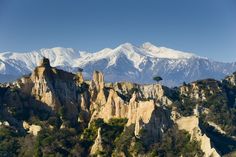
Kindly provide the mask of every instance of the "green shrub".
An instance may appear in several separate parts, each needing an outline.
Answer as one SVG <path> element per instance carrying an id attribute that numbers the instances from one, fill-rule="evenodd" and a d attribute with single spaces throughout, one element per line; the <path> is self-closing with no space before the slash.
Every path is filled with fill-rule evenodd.
<path id="1" fill-rule="evenodd" d="M 188 97 L 183 95 L 181 96 L 179 101 L 175 101 L 174 104 L 177 108 L 177 111 L 184 116 L 191 116 L 193 113 L 194 108 L 195 110 L 196 105 L 196 101 L 192 99 L 191 99 Z"/>
<path id="2" fill-rule="evenodd" d="M 163 81 L 162 77 L 158 76 L 154 76 L 156 77 L 153 77 L 153 80 L 157 82 L 161 81 L 162 79 Z"/>
<path id="3" fill-rule="evenodd" d="M 0 156 L 5 157 L 10 157 L 17 156 L 19 152 L 20 146 L 18 140 L 18 135 L 16 131 L 17 130 L 10 129 L 12 128 L 5 127 L 0 126 Z"/>
<path id="4" fill-rule="evenodd" d="M 108 125 L 114 126 L 118 126 L 125 127 L 123 126 L 127 123 L 128 119 L 124 118 L 112 118 L 108 121 Z"/>
<path id="5" fill-rule="evenodd" d="M 131 156 L 129 150 L 132 138 L 135 136 L 134 133 L 135 126 L 133 125 L 128 126 L 130 127 L 125 127 L 123 132 L 115 139 L 115 142 L 114 140 L 116 150 L 114 151 L 118 152 L 122 152 L 125 153 L 126 156 Z"/>
<path id="6" fill-rule="evenodd" d="M 190 135 L 185 131 L 177 130 L 179 129 L 174 127 L 166 132 L 165 132 L 161 141 L 153 145 L 153 147 L 149 150 L 153 150 L 150 152 L 150 156 L 163 156 L 173 157 L 180 156 L 182 155 L 184 157 L 193 157 L 197 156 L 202 157 L 204 154 L 201 150 L 199 142 L 190 139 Z"/>
<path id="7" fill-rule="evenodd" d="M 77 133 L 75 129 L 71 128 L 66 128 L 64 129 L 55 130 L 45 129 L 40 131 L 36 139 L 35 145 L 34 148 L 34 155 L 37 156 L 45 156 L 51 155 L 55 156 L 56 154 L 59 156 L 69 156 L 71 151 L 79 141 L 77 137 Z"/>
<path id="8" fill-rule="evenodd" d="M 231 108 L 227 98 L 226 95 L 218 93 L 216 93 L 207 99 L 206 104 L 206 105 L 209 109 L 209 114 L 206 115 L 206 117 L 205 121 L 211 121 L 217 124 L 222 127 L 222 129 L 228 133 L 230 135 L 236 136 L 236 108 Z"/>

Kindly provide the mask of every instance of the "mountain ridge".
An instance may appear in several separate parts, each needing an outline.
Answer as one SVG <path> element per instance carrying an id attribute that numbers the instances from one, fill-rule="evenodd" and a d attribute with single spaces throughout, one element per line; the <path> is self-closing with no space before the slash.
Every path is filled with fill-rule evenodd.
<path id="1" fill-rule="evenodd" d="M 183 82 L 190 82 L 195 80 L 208 78 L 211 77 L 218 79 L 220 79 L 236 70 L 236 63 L 224 63 L 211 60 L 204 57 L 201 57 L 191 53 L 187 53 L 163 47 L 157 47 L 150 43 L 145 43 L 140 46 L 135 46 L 129 43 L 124 43 L 113 49 L 107 48 L 103 49 L 100 51 L 92 53 L 83 51 L 76 51 L 71 48 L 67 48 L 57 47 L 49 49 L 39 49 L 41 50 L 25 53 L 20 53 L 8 52 L 0 53 L 0 74 L 4 76 L 12 76 L 13 80 L 23 75 L 31 72 L 35 68 L 42 57 L 46 57 L 50 59 L 51 65 L 71 72 L 77 72 L 78 67 L 84 69 L 84 75 L 86 79 L 90 78 L 94 70 L 99 70 L 104 72 L 107 77 L 106 81 L 110 82 L 115 81 L 128 81 L 140 83 L 153 83 L 152 78 L 157 75 L 162 76 L 164 79 L 163 84 L 170 86 L 175 86 L 180 84 Z M 0 80 L 4 80 L 4 78 L 0 76 Z M 5 81 L 11 81 L 6 79 Z"/>

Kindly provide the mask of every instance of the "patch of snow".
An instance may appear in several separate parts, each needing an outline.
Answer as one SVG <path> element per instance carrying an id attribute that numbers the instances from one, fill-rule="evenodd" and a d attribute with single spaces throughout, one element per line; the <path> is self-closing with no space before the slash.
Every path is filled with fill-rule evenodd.
<path id="1" fill-rule="evenodd" d="M 140 47 L 145 50 L 146 50 L 146 52 L 150 55 L 154 57 L 160 58 L 177 59 L 182 59 L 186 58 L 188 59 L 192 57 L 198 57 L 198 56 L 192 53 L 188 53 L 179 51 L 164 47 L 157 47 L 154 45 L 148 42 L 146 43 L 145 43 Z"/>

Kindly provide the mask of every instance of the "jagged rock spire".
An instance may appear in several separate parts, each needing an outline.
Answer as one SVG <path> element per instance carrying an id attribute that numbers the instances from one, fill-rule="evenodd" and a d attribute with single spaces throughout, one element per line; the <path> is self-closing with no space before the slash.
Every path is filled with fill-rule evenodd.
<path id="1" fill-rule="evenodd" d="M 94 71 L 93 76 L 92 83 L 94 87 L 95 85 L 95 87 L 98 91 L 103 90 L 105 82 L 104 84 L 104 77 L 102 73 L 103 72 L 98 71 Z"/>
<path id="2" fill-rule="evenodd" d="M 96 155 L 94 154 L 104 151 L 102 139 L 101 132 L 101 127 L 100 129 L 99 127 L 98 131 L 97 135 L 98 134 L 96 139 L 95 140 L 95 141 L 91 149 L 90 155 L 91 154 L 92 155 Z"/>
<path id="3" fill-rule="evenodd" d="M 50 62 L 48 58 L 44 57 L 43 58 L 41 61 L 40 66 L 47 67 L 51 67 L 50 64 Z"/>
<path id="4" fill-rule="evenodd" d="M 104 81 L 104 77 L 102 73 L 103 72 L 95 71 L 94 71 L 92 79 L 90 85 L 89 89 L 91 93 L 91 100 L 97 103 L 94 103 L 94 105 L 91 105 L 91 108 L 95 108 L 94 109 L 105 104 L 106 102 L 106 97 L 104 91 L 105 84 Z"/>
<path id="5" fill-rule="evenodd" d="M 236 84 L 236 72 L 233 73 L 233 74 L 226 77 L 225 80 L 230 83 L 230 84 L 235 86 Z"/>
<path id="6" fill-rule="evenodd" d="M 78 71 L 75 75 L 74 80 L 76 80 L 77 85 L 81 85 L 84 81 L 84 80 L 83 76 L 82 71 Z"/>

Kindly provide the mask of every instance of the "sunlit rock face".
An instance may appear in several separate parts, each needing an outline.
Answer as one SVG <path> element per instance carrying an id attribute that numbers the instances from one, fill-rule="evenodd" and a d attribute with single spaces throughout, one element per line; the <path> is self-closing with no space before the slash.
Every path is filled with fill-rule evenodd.
<path id="1" fill-rule="evenodd" d="M 226 77 L 225 80 L 230 83 L 230 84 L 235 86 L 236 84 L 236 72 L 231 75 Z"/>
<path id="2" fill-rule="evenodd" d="M 89 90 L 91 97 L 91 101 L 90 101 L 91 103 L 90 110 L 95 110 L 105 104 L 106 103 L 105 88 L 104 90 L 105 85 L 104 81 L 104 77 L 102 73 L 98 71 L 94 71 L 92 79 L 90 83 Z"/>
<path id="3" fill-rule="evenodd" d="M 99 128 L 98 131 L 97 136 L 93 145 L 90 152 L 91 155 L 95 155 L 99 152 L 100 152 L 104 151 L 102 138 L 101 133 L 101 128 Z"/>
<path id="4" fill-rule="evenodd" d="M 202 101 L 206 100 L 209 96 L 214 94 L 218 92 L 221 92 L 220 83 L 221 82 L 211 79 L 206 79 L 208 80 L 194 82 L 190 84 L 181 86 L 180 89 L 180 94 L 183 95 L 190 97 L 192 99 L 200 100 Z"/>
<path id="5" fill-rule="evenodd" d="M 201 145 L 201 148 L 204 153 L 205 153 L 205 157 L 211 156 L 214 157 L 220 157 L 219 153 L 216 151 L 211 142 L 211 140 L 206 134 L 202 133 L 201 129 L 199 125 L 199 118 L 196 116 L 192 116 L 188 117 L 183 117 L 177 120 L 176 122 L 179 128 L 180 129 L 188 131 L 190 134 L 192 139 L 196 139 L 196 140 L 200 141 Z"/>
<path id="6" fill-rule="evenodd" d="M 42 127 L 38 125 L 33 124 L 31 125 L 24 121 L 23 124 L 24 129 L 28 130 L 28 133 L 33 134 L 31 135 L 37 136 L 39 131 L 43 128 Z"/>
<path id="7" fill-rule="evenodd" d="M 75 119 L 78 115 L 79 110 L 78 112 L 79 106 L 78 97 L 76 94 L 77 87 L 74 79 L 74 74 L 65 72 L 64 71 L 53 68 L 50 65 L 49 60 L 44 58 L 40 66 L 37 67 L 32 74 L 30 78 L 34 84 L 33 88 L 32 89 L 32 95 L 36 97 L 36 99 L 46 104 L 52 108 L 52 109 L 57 111 L 62 107 L 68 110 L 68 115 L 65 116 L 67 116 Z"/>
<path id="8" fill-rule="evenodd" d="M 97 152 L 104 152 L 107 147 L 103 140 L 106 133 L 100 125 L 99 128 L 90 128 L 91 124 L 97 120 L 101 120 L 108 125 L 111 119 L 125 120 L 124 128 L 134 128 L 130 130 L 132 137 L 129 145 L 135 145 L 135 141 L 141 141 L 147 148 L 161 141 L 169 130 L 174 128 L 187 131 L 190 135 L 192 141 L 197 140 L 200 144 L 201 149 L 205 154 L 205 156 L 212 156 L 217 157 L 221 155 L 218 148 L 216 148 L 210 136 L 205 133 L 205 128 L 201 126 L 203 118 L 208 117 L 212 114 L 213 107 L 206 104 L 209 99 L 214 96 L 220 96 L 227 100 L 232 100 L 236 97 L 235 88 L 235 75 L 227 77 L 224 81 L 218 81 L 211 79 L 203 80 L 183 85 L 177 88 L 169 88 L 159 84 L 139 84 L 128 82 L 123 82 L 107 83 L 104 81 L 106 76 L 100 71 L 94 71 L 91 80 L 85 80 L 81 69 L 74 73 L 69 73 L 51 66 L 48 58 L 43 58 L 40 64 L 35 69 L 32 74 L 23 77 L 12 83 L 0 85 L 0 106 L 1 104 L 0 112 L 1 118 L 5 121 L 9 122 L 9 126 L 18 128 L 21 133 L 28 133 L 37 136 L 46 128 L 53 131 L 56 128 L 60 130 L 75 129 L 80 135 L 86 132 L 87 134 L 91 133 L 92 141 L 86 141 L 92 143 L 90 147 L 86 148 L 86 154 L 96 155 Z M 215 130 L 227 137 L 227 128 L 222 126 L 212 119 L 213 121 L 206 122 L 217 129 Z M 48 124 L 49 119 L 52 121 L 56 119 L 59 124 L 57 125 Z M 25 108 L 22 113 L 27 113 L 27 117 L 17 112 Z M 227 109 L 229 110 L 235 105 L 229 104 Z M 186 98 L 190 103 L 184 104 Z M 117 152 L 120 154 L 124 156 L 124 152 Z M 41 117 L 37 114 L 46 114 Z M 183 115 L 188 113 L 188 117 Z M 223 103 L 228 101 L 221 101 Z M 16 119 L 20 117 L 20 120 Z"/>
<path id="9" fill-rule="evenodd" d="M 149 135 L 144 139 L 147 143 L 153 141 L 153 142 L 159 140 L 161 137 L 162 133 L 172 125 L 172 122 L 170 118 L 170 113 L 168 113 L 168 111 L 163 109 L 156 104 L 153 100 L 144 101 L 140 101 L 136 100 L 136 94 L 133 94 L 132 97 L 129 102 L 126 102 L 119 97 L 114 90 L 110 90 L 109 95 L 107 101 L 104 106 L 101 107 L 100 111 L 96 112 L 94 112 L 94 117 L 93 115 L 92 119 L 101 118 L 108 122 L 110 118 L 124 118 L 128 119 L 127 126 L 129 126 L 133 124 L 135 125 L 135 135 L 138 137 L 142 137 L 141 132 L 144 132 L 143 130 L 145 130 L 145 135 Z"/>

